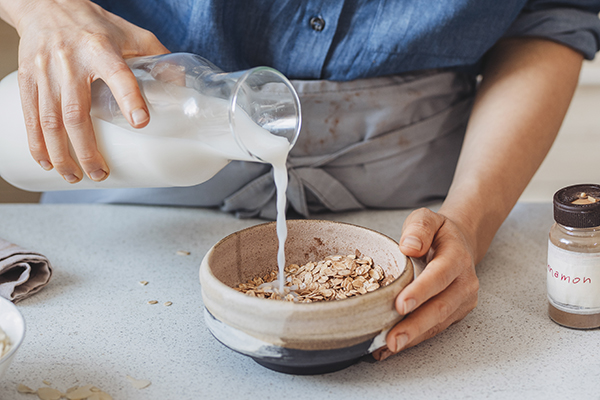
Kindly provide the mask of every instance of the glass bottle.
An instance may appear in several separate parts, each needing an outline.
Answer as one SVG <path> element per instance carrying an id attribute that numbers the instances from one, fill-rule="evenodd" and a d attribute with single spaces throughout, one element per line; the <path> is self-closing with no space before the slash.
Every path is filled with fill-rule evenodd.
<path id="1" fill-rule="evenodd" d="M 163 55 L 134 58 L 127 61 L 135 76 L 150 113 L 150 122 L 145 128 L 135 129 L 129 125 L 107 85 L 99 79 L 92 84 L 92 99 L 91 116 L 98 147 L 110 169 L 110 176 L 104 182 L 94 182 L 86 177 L 78 184 L 68 184 L 56 171 L 44 171 L 29 154 L 26 131 L 21 106 L 16 72 L 0 81 L 0 123 L 2 127 L 0 138 L 0 176 L 13 185 L 25 190 L 36 191 L 111 188 L 192 186 L 208 180 L 232 160 L 241 160 L 273 163 L 273 159 L 285 157 L 298 138 L 301 122 L 300 103 L 295 90 L 287 78 L 272 68 L 258 67 L 243 71 L 225 73 L 204 58 L 188 53 L 173 53 Z"/>
<path id="2" fill-rule="evenodd" d="M 589 329 L 600 327 L 600 185 L 585 184 L 566 187 L 556 192 L 553 201 L 555 222 L 550 231 L 549 236 L 547 274 L 548 310 L 550 318 L 556 323 L 570 328 Z"/>

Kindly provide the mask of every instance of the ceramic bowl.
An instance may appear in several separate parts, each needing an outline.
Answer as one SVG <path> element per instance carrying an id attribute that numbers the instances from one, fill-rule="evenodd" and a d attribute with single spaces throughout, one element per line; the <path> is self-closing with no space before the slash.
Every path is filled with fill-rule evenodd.
<path id="1" fill-rule="evenodd" d="M 330 255 L 359 253 L 369 256 L 388 273 L 397 278 L 390 284 L 369 293 L 341 300 L 307 303 L 280 301 L 250 297 L 231 288 L 277 268 L 278 241 L 274 222 L 254 226 L 229 235 L 213 246 L 204 257 L 200 270 L 200 278 L 207 326 L 216 339 L 231 349 L 251 357 L 261 365 L 277 371 L 296 374 L 317 374 L 335 371 L 346 367 L 385 344 L 385 333 L 402 318 L 394 309 L 394 301 L 399 292 L 414 279 L 412 262 L 400 252 L 397 242 L 381 233 L 351 224 L 319 220 L 287 220 L 288 236 L 285 247 L 286 265 L 293 263 L 301 265 L 311 261 L 319 261 Z"/>
<path id="2" fill-rule="evenodd" d="M 0 296 L 0 328 L 9 336 L 11 343 L 11 349 L 4 357 L 0 358 L 0 379 L 5 374 L 11 364 L 16 353 L 20 347 L 25 335 L 25 323 L 21 314 L 15 305 L 10 301 Z"/>

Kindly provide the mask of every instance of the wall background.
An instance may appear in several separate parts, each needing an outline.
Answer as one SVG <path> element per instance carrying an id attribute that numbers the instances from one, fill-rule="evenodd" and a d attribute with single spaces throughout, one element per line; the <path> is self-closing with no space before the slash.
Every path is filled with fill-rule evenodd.
<path id="1" fill-rule="evenodd" d="M 17 59 L 17 53 L 19 37 L 14 29 L 9 25 L 0 20 L 0 79 L 17 69 L 18 64 Z M 39 194 L 22 191 L 11 186 L 0 178 L 0 203 L 8 203 L 37 202 L 39 199 Z"/>
<path id="2" fill-rule="evenodd" d="M 597 162 L 598 152 L 600 148 L 600 56 L 593 62 L 586 62 L 582 71 L 580 83 L 562 128 L 549 154 L 522 196 L 520 201 L 551 201 L 554 192 L 562 187 L 577 183 L 600 183 L 600 166 Z M 17 69 L 18 36 L 13 28 L 0 20 L 0 79 L 9 73 Z M 16 189 L 0 178 L 0 203 L 37 202 L 40 194 L 26 192 Z"/>

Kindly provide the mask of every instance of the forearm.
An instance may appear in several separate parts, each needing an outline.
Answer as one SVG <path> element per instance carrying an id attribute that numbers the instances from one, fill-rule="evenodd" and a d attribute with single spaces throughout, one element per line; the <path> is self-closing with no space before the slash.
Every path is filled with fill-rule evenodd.
<path id="1" fill-rule="evenodd" d="M 19 26 L 23 23 L 26 25 L 31 22 L 26 17 L 32 14 L 34 22 L 36 18 L 39 18 L 39 15 L 35 15 L 37 11 L 39 11 L 47 16 L 54 13 L 53 7 L 70 8 L 76 3 L 80 3 L 89 2 L 86 0 L 0 0 L 0 18 L 15 28 L 20 36 L 24 27 Z"/>
<path id="2" fill-rule="evenodd" d="M 14 22 L 9 9 L 10 2 L 6 0 L 0 0 L 0 19 L 4 20 L 7 23 L 14 27 L 15 26 L 15 22 Z"/>
<path id="3" fill-rule="evenodd" d="M 15 28 L 17 28 L 19 21 L 27 10 L 27 9 L 35 5 L 35 1 L 29 0 L 0 0 L 0 18 Z"/>
<path id="4" fill-rule="evenodd" d="M 488 248 L 497 230 L 505 219 L 548 152 L 555 138 L 567 110 L 577 83 L 583 57 L 578 53 L 560 44 L 540 39 L 519 39 L 506 39 L 496 45 L 487 58 L 481 85 L 476 98 L 456 172 L 448 195 L 440 211 L 459 225 L 466 234 L 477 263 L 481 260 Z"/>

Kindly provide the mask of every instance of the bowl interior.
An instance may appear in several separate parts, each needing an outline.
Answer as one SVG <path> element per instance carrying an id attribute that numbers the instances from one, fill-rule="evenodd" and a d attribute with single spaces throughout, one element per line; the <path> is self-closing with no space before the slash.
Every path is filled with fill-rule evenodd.
<path id="1" fill-rule="evenodd" d="M 313 261 L 321 260 L 328 256 L 339 254 L 343 255 L 358 254 L 371 257 L 375 263 L 380 265 L 387 275 L 399 277 L 405 269 L 406 258 L 399 250 L 397 243 L 392 239 L 376 231 L 350 224 L 318 220 L 287 220 L 288 236 L 285 247 L 286 266 L 292 263 L 300 265 Z M 211 270 L 215 277 L 228 286 L 232 287 L 277 269 L 278 241 L 274 222 L 248 228 L 230 235 L 214 246 L 209 262 Z"/>

